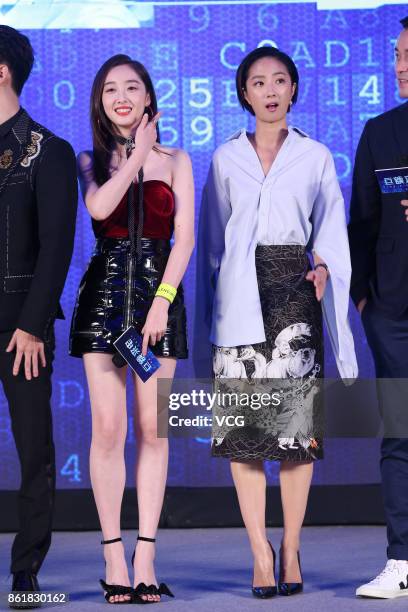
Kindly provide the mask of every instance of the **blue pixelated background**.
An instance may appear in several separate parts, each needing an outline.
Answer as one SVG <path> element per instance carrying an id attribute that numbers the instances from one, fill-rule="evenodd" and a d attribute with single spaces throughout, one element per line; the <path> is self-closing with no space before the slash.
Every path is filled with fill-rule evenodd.
<path id="1" fill-rule="evenodd" d="M 197 193 L 197 217 L 203 183 L 214 148 L 238 128 L 252 125 L 237 103 L 234 81 L 235 70 L 245 54 L 259 45 L 276 45 L 292 56 L 300 71 L 299 100 L 290 117 L 291 123 L 328 145 L 334 155 L 340 184 L 348 207 L 353 160 L 357 143 L 366 120 L 400 103 L 393 71 L 393 50 L 405 7 L 392 3 L 376 9 L 363 7 L 376 5 L 374 0 L 302 2 L 141 2 L 114 0 L 94 2 L 61 2 L 54 0 L 14 1 L 0 3 L 0 22 L 26 30 L 36 52 L 36 65 L 23 95 L 23 105 L 35 119 L 72 143 L 77 152 L 91 147 L 88 114 L 90 86 L 97 69 L 111 55 L 124 52 L 141 61 L 148 67 L 154 82 L 162 115 L 160 126 L 163 144 L 184 147 L 192 155 Z M 94 240 L 88 213 L 80 202 L 74 255 L 62 300 L 67 320 L 56 324 L 58 349 L 55 362 L 53 407 L 59 488 L 85 488 L 90 486 L 88 471 L 88 452 L 90 441 L 90 410 L 82 361 L 68 356 L 69 325 L 77 288 L 91 252 Z M 314 483 L 321 484 L 371 483 L 379 480 L 376 440 L 330 440 L 326 442 L 326 459 L 316 465 Z M 217 486 L 231 484 L 228 461 L 210 458 L 208 439 L 171 440 L 169 485 L 190 486 Z M 18 487 L 19 471 L 5 399 L 0 390 L 0 488 L 11 489 Z M 372 375 L 372 363 L 358 317 L 350 310 L 362 377 Z M 191 338 L 193 317 L 194 258 L 184 280 Z M 129 418 L 126 465 L 131 466 L 135 456 L 133 421 Z M 192 377 L 191 362 L 179 362 L 178 377 Z M 336 375 L 333 359 L 328 346 L 326 373 Z M 271 483 L 277 482 L 277 468 L 271 463 L 268 468 Z M 128 486 L 132 486 L 133 469 L 128 469 Z"/>

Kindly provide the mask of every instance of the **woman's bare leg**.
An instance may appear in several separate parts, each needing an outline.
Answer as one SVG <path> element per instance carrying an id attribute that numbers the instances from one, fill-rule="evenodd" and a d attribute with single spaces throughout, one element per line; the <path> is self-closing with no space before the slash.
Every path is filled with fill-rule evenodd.
<path id="1" fill-rule="evenodd" d="M 157 383 L 158 379 L 164 379 L 161 384 L 167 386 L 173 379 L 177 360 L 169 358 L 160 358 L 161 368 L 145 384 L 135 376 L 135 392 L 136 396 L 135 415 L 135 429 L 137 440 L 136 482 L 138 503 L 139 521 L 139 534 L 144 537 L 155 538 L 162 509 L 168 469 L 168 437 L 157 437 L 158 404 Z M 136 545 L 135 564 L 135 575 L 134 582 L 135 586 L 141 582 L 158 585 L 154 569 L 155 543 L 140 541 Z M 159 596 L 149 596 L 148 599 L 160 600 Z"/>
<path id="2" fill-rule="evenodd" d="M 304 519 L 313 471 L 313 462 L 296 462 L 282 461 L 280 469 L 280 481 L 281 493 L 284 521 L 284 533 L 282 541 L 283 563 L 284 572 L 282 578 L 282 582 L 301 582 L 301 577 L 300 570 L 297 559 L 297 552 L 300 546 L 300 535 L 301 529 Z"/>
<path id="3" fill-rule="evenodd" d="M 275 586 L 275 579 L 273 571 L 273 562 L 272 553 L 266 535 L 265 515 L 266 509 L 266 480 L 263 461 L 239 461 L 231 460 L 231 470 L 239 501 L 240 509 L 250 542 L 254 558 L 254 569 L 253 586 Z"/>
<path id="4" fill-rule="evenodd" d="M 90 472 L 92 486 L 104 540 L 114 539 L 120 536 L 120 514 L 125 482 L 125 472 L 124 449 L 127 427 L 126 398 L 126 368 L 118 369 L 113 365 L 111 355 L 92 353 L 84 354 L 84 362 L 90 396 L 92 415 L 92 439 L 90 453 Z M 106 565 L 106 580 L 108 584 L 130 585 L 122 542 L 103 546 Z M 114 596 L 111 601 L 122 601 L 129 596 Z"/>

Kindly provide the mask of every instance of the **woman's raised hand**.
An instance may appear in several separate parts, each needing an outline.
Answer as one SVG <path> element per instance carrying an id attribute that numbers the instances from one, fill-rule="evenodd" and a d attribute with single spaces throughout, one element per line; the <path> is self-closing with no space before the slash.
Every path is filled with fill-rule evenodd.
<path id="1" fill-rule="evenodd" d="M 142 152 L 145 158 L 146 157 L 156 142 L 157 138 L 157 124 L 160 118 L 160 112 L 158 112 L 150 122 L 147 112 L 144 114 L 135 134 L 135 148 L 132 153 Z"/>

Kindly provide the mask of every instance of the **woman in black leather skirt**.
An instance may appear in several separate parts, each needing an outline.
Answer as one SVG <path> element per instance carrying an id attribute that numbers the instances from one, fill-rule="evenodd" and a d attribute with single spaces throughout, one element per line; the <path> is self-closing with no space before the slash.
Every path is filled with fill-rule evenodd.
<path id="1" fill-rule="evenodd" d="M 96 243 L 91 260 L 79 288 L 70 334 L 70 355 L 84 358 L 92 411 L 92 439 L 90 455 L 91 480 L 105 543 L 106 581 L 101 581 L 108 603 L 121 603 L 140 600 L 159 601 L 162 594 L 171 594 L 166 586 L 157 582 L 154 570 L 154 541 L 163 502 L 168 462 L 168 439 L 157 437 L 157 378 L 173 379 L 177 358 L 187 359 L 186 319 L 181 282 L 194 246 L 194 192 L 191 162 L 186 152 L 158 145 L 156 97 L 150 77 L 143 65 L 124 55 L 117 55 L 105 62 L 96 75 L 91 96 L 91 120 L 93 135 L 93 152 L 81 152 L 78 159 L 83 198 L 91 216 Z M 131 588 L 120 533 L 120 513 L 125 481 L 124 447 L 127 427 L 126 392 L 126 367 L 117 368 L 112 361 L 116 351 L 113 343 L 123 332 L 129 322 L 143 335 L 143 354 L 149 346 L 161 363 L 159 370 L 146 383 L 135 375 L 135 427 L 137 438 L 136 480 L 139 522 L 139 535 L 134 558 L 134 588 Z M 128 283 L 128 266 L 133 266 L 133 283 Z M 163 298 L 163 284 L 172 295 Z M 174 234 L 174 243 L 171 249 L 170 240 Z"/>

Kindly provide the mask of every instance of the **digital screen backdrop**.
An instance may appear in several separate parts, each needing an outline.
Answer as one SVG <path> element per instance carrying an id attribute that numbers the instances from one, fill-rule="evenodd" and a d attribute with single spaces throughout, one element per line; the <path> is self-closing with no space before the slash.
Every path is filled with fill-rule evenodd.
<path id="1" fill-rule="evenodd" d="M 90 89 L 96 71 L 105 60 L 116 53 L 126 53 L 145 64 L 153 78 L 162 115 L 160 127 L 163 144 L 185 148 L 192 156 L 196 188 L 196 213 L 198 218 L 201 193 L 213 150 L 236 130 L 244 126 L 251 130 L 253 124 L 238 105 L 235 90 L 235 70 L 245 54 L 257 46 L 274 45 L 291 55 L 300 71 L 299 99 L 290 116 L 290 122 L 326 144 L 333 153 L 347 208 L 349 201 L 354 153 L 365 121 L 400 103 L 393 71 L 394 45 L 400 29 L 399 21 L 407 12 L 405 3 L 388 3 L 381 7 L 374 1 L 266 2 L 130 2 L 126 0 L 63 2 L 56 0 L 14 0 L 0 4 L 0 22 L 22 29 L 31 39 L 36 55 L 36 63 L 22 99 L 23 105 L 35 119 L 72 143 L 77 152 L 91 147 L 88 112 Z M 57 453 L 58 487 L 63 488 L 89 488 L 88 459 L 91 426 L 89 402 L 82 360 L 68 357 L 68 333 L 77 289 L 91 253 L 94 241 L 88 211 L 80 201 L 74 254 L 62 301 L 66 322 L 56 322 L 57 348 L 54 370 L 53 399 L 54 432 Z M 370 483 L 378 481 L 378 440 L 328 439 L 325 446 L 326 460 L 316 463 L 314 484 Z M 232 484 L 228 461 L 210 458 L 208 438 L 172 439 L 168 485 L 181 486 L 219 486 Z M 5 398 L 0 389 L 0 489 L 15 489 L 19 483 L 19 470 Z M 350 308 L 361 376 L 372 376 L 372 362 L 358 318 Z M 184 281 L 188 313 L 191 353 L 194 311 L 195 261 L 193 257 Z M 126 454 L 128 469 L 127 485 L 132 486 L 135 444 L 130 405 Z M 186 378 L 194 376 L 190 360 L 178 364 L 177 376 Z M 337 376 L 329 346 L 326 352 L 326 375 Z M 278 481 L 277 465 L 268 464 L 270 484 Z"/>

